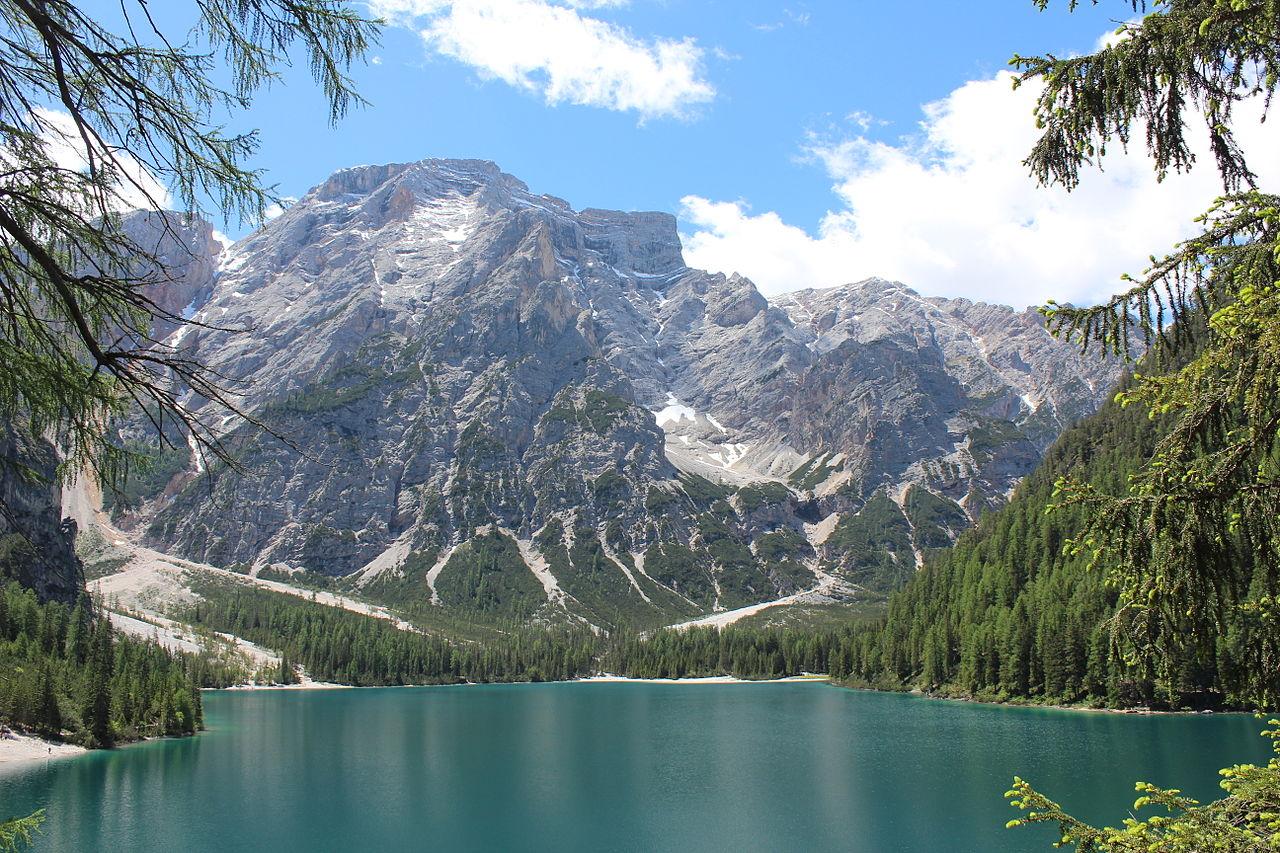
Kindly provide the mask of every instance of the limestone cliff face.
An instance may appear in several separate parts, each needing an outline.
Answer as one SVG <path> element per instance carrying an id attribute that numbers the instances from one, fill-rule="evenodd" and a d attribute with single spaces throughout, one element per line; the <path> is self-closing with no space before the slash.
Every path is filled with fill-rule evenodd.
<path id="1" fill-rule="evenodd" d="M 917 483 L 960 503 L 975 519 L 980 510 L 1001 504 L 1013 484 L 1033 467 L 1062 429 L 1095 409 L 1118 378 L 1116 363 L 1081 358 L 1072 346 L 1050 338 L 1036 313 L 959 300 L 922 298 L 902 284 L 875 279 L 843 287 L 788 294 L 777 301 L 808 335 L 816 361 L 802 383 L 789 438 L 793 445 L 849 454 L 851 473 L 861 483 L 864 496 L 879 487 Z"/>
<path id="2" fill-rule="evenodd" d="M 124 215 L 121 225 L 125 235 L 143 255 L 156 261 L 134 271 L 136 275 L 149 281 L 145 293 L 164 313 L 177 318 L 189 318 L 209 297 L 213 289 L 218 257 L 224 247 L 215 236 L 212 226 L 203 220 L 169 212 L 132 211 Z M 179 325 L 176 321 L 162 320 L 153 331 L 155 337 L 162 338 L 172 332 Z"/>
<path id="3" fill-rule="evenodd" d="M 750 281 L 685 268 L 673 217 L 659 213 L 579 212 L 481 161 L 427 161 L 339 171 L 267 226 L 221 253 L 209 242 L 207 262 L 193 261 L 183 299 L 206 328 L 188 324 L 167 340 L 228 377 L 250 411 L 287 440 L 268 437 L 200 399 L 184 403 L 229 434 L 248 473 L 242 477 L 192 459 L 136 518 L 155 544 L 210 562 L 309 570 L 352 578 L 372 590 L 396 578 L 396 594 L 449 602 L 440 589 L 464 589 L 458 606 L 482 607 L 487 590 L 519 588 L 501 566 L 534 572 L 546 597 L 537 604 L 606 622 L 617 616 L 652 622 L 841 583 L 884 588 L 915 562 L 915 554 L 957 533 L 982 507 L 997 504 L 1064 425 L 1095 407 L 1115 377 L 1115 367 L 1085 361 L 1046 335 L 1033 314 L 958 300 L 923 299 L 902 285 L 877 281 L 765 300 Z"/>
<path id="4" fill-rule="evenodd" d="M 0 578 L 11 578 L 34 591 L 42 601 L 55 600 L 70 604 L 83 592 L 83 570 L 74 551 L 75 528 L 73 522 L 64 523 L 62 513 L 62 490 L 57 478 L 58 457 L 50 442 L 33 440 L 21 431 L 0 423 Z"/>

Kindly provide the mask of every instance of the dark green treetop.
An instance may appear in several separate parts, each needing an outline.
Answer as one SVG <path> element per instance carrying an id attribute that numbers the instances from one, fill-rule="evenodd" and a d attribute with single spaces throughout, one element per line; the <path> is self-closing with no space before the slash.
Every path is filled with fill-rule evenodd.
<path id="1" fill-rule="evenodd" d="M 1102 165 L 1106 144 L 1141 134 L 1159 177 L 1194 166 L 1196 156 L 1188 137 L 1193 124 L 1204 125 L 1225 192 L 1199 221 L 1203 229 L 1135 278 L 1124 276 L 1130 287 L 1099 306 L 1083 308 L 1050 304 L 1044 311 L 1051 330 L 1102 353 L 1129 357 L 1136 342 L 1149 350 L 1147 362 L 1119 401 L 1144 406 L 1153 417 L 1171 415 L 1175 424 L 1123 494 L 1106 494 L 1066 476 L 1059 483 L 1060 502 L 1089 508 L 1087 528 L 1074 542 L 1110 569 L 1122 599 L 1116 630 L 1126 632 L 1140 654 L 1158 662 L 1188 629 L 1201 635 L 1221 628 L 1225 612 L 1232 607 L 1274 609 L 1280 550 L 1280 468 L 1277 464 L 1277 431 L 1280 423 L 1280 197 L 1261 191 L 1231 128 L 1241 104 L 1251 100 L 1265 111 L 1280 79 L 1280 5 L 1274 0 L 1171 0 L 1153 3 L 1140 21 L 1121 26 L 1115 43 L 1082 58 L 1014 57 L 1021 83 L 1042 83 L 1035 114 L 1043 133 L 1025 163 L 1039 181 L 1075 187 L 1082 166 Z M 1241 559 L 1270 566 L 1269 582 L 1252 591 L 1235 588 Z M 1270 659 L 1280 663 L 1280 649 L 1271 648 Z"/>
<path id="2" fill-rule="evenodd" d="M 1145 17 L 1121 27 L 1113 44 L 1082 58 L 1014 57 L 1021 83 L 1042 83 L 1035 116 L 1043 133 L 1025 163 L 1040 183 L 1076 187 L 1082 166 L 1101 166 L 1107 143 L 1126 145 L 1140 133 L 1159 178 L 1193 167 L 1196 157 L 1187 133 L 1192 124 L 1204 125 L 1225 192 L 1201 219 L 1203 230 L 1129 282 L 1130 288 L 1095 308 L 1049 305 L 1044 312 L 1051 329 L 1099 352 L 1130 356 L 1133 335 L 1149 348 L 1151 363 L 1117 399 L 1174 420 L 1148 462 L 1121 494 L 1109 494 L 1065 476 L 1056 484 L 1060 503 L 1086 508 L 1085 530 L 1069 547 L 1090 551 L 1120 592 L 1115 632 L 1123 632 L 1138 656 L 1159 665 L 1185 637 L 1213 635 L 1231 610 L 1248 611 L 1269 625 L 1257 652 L 1266 668 L 1280 664 L 1277 587 L 1280 562 L 1280 249 L 1280 197 L 1261 191 L 1232 130 L 1239 105 L 1252 100 L 1265 112 L 1280 80 L 1280 4 L 1273 0 L 1162 0 L 1125 3 Z M 1237 851 L 1275 849 L 1280 841 L 1280 766 L 1274 758 L 1267 767 L 1239 766 L 1222 771 L 1227 798 L 1205 807 L 1172 791 L 1139 782 L 1134 810 L 1162 806 L 1168 813 L 1099 830 L 1080 821 L 1020 779 L 1006 795 L 1026 816 L 1010 824 L 1049 822 L 1062 832 L 1057 844 L 1085 851 Z M 1238 588 L 1240 560 L 1254 563 L 1250 589 Z M 1274 706 L 1280 697 L 1260 694 L 1257 702 Z M 1050 0 L 1033 0 L 1043 10 Z"/>

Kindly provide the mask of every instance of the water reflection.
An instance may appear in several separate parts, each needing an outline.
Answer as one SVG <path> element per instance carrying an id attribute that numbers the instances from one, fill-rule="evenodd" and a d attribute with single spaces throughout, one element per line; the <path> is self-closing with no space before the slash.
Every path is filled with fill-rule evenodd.
<path id="1" fill-rule="evenodd" d="M 1217 767 L 1269 757 L 1251 717 L 1141 717 L 985 707 L 800 684 L 699 686 L 595 684 L 500 686 L 392 690 L 208 694 L 205 705 L 211 730 L 195 739 L 149 743 L 0 777 L 0 811 L 17 814 L 43 805 L 49 812 L 48 832 L 36 849 L 169 851 L 381 849 L 492 850 L 1032 850 L 1048 837 L 1003 831 L 1011 812 L 999 796 L 1017 772 L 1088 818 L 1113 822 L 1123 819 L 1135 778 L 1181 786 L 1202 799 L 1217 796 Z"/>

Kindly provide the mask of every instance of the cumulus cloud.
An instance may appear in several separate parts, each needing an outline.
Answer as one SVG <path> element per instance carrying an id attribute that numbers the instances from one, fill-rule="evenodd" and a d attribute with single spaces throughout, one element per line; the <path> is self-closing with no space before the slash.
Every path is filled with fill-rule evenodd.
<path id="1" fill-rule="evenodd" d="M 704 52 L 692 38 L 643 40 L 615 24 L 581 14 L 580 10 L 624 6 L 623 0 L 371 0 L 372 11 L 393 24 L 415 30 L 429 50 L 473 67 L 483 78 L 500 80 L 517 88 L 541 94 L 548 104 L 569 103 L 638 113 L 642 118 L 683 117 L 714 98 L 715 90 L 703 74 Z"/>
<path id="2" fill-rule="evenodd" d="M 898 279 L 929 295 L 961 296 L 1022 307 L 1054 299 L 1088 304 L 1118 290 L 1120 273 L 1140 273 L 1151 254 L 1163 252 L 1194 231 L 1193 219 L 1222 191 L 1205 141 L 1195 170 L 1157 182 L 1140 143 L 1128 152 L 1109 147 L 1102 172 L 1088 171 L 1075 192 L 1035 186 L 1022 163 L 1037 135 L 1031 115 L 1035 92 L 1030 86 L 1014 91 L 1007 71 L 993 78 L 966 83 L 940 101 L 926 105 L 918 135 L 891 144 L 861 135 L 839 140 L 810 137 L 805 150 L 832 178 L 835 207 L 824 215 L 814 234 L 783 221 L 775 212 L 754 213 L 744 201 L 714 201 L 692 195 L 682 200 L 685 254 L 691 266 L 747 275 L 767 294 L 846 283 L 873 276 Z M 1237 113 L 1240 137 L 1265 185 L 1280 183 L 1280 162 L 1264 152 L 1280 150 L 1280 136 L 1273 123 L 1261 125 L 1258 111 L 1244 108 Z"/>

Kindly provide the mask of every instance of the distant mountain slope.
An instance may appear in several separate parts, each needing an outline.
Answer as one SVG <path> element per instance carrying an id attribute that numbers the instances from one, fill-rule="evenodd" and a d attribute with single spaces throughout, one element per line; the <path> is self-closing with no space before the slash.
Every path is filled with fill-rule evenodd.
<path id="1" fill-rule="evenodd" d="M 435 160 L 339 171 L 264 228 L 220 254 L 205 240 L 217 271 L 211 287 L 188 286 L 194 318 L 244 333 L 183 325 L 168 340 L 230 378 L 249 410 L 290 438 L 293 446 L 259 434 L 202 399 L 183 404 L 230 433 L 247 476 L 235 475 L 180 451 L 168 454 L 117 519 L 144 531 L 149 544 L 202 562 L 274 572 L 317 571 L 386 601 L 449 608 L 486 618 L 529 617 L 652 626 L 802 593 L 819 599 L 887 591 L 912 574 L 926 549 L 949 543 L 984 508 L 998 506 L 1063 426 L 1095 408 L 1116 376 L 1114 366 L 1084 359 L 1044 333 L 1035 314 L 957 300 L 923 299 L 901 285 L 880 281 L 787 295 L 770 305 L 748 280 L 686 269 L 672 216 L 573 209 L 561 200 L 536 194 L 489 162 Z M 131 441 L 151 440 L 141 422 L 122 427 Z"/>
<path id="2" fill-rule="evenodd" d="M 1150 457 L 1168 422 L 1150 419 L 1143 406 L 1122 407 L 1109 401 L 1099 412 L 1067 430 L 1050 450 L 1041 466 L 1023 481 L 1006 507 L 983 518 L 977 528 L 962 535 L 953 548 L 938 552 L 891 598 L 885 627 L 864 632 L 849 667 L 852 675 L 873 682 L 886 676 L 897 682 L 988 699 L 1091 703 L 1105 706 L 1207 707 L 1249 707 L 1249 697 L 1276 694 L 1280 675 L 1261 658 L 1260 632 L 1271 630 L 1263 621 L 1228 612 L 1231 628 L 1218 637 L 1204 638 L 1190 634 L 1160 650 L 1169 672 L 1157 673 L 1124 663 L 1125 637 L 1113 654 L 1111 618 L 1115 612 L 1117 593 L 1106 585 L 1105 568 L 1089 570 L 1090 550 L 1068 551 L 1063 548 L 1083 526 L 1079 508 L 1050 510 L 1056 480 L 1069 473 L 1108 494 L 1124 494 L 1130 478 Z M 1274 567 L 1256 563 L 1250 548 L 1242 545 L 1237 552 L 1236 596 L 1243 600 L 1277 593 Z"/>

